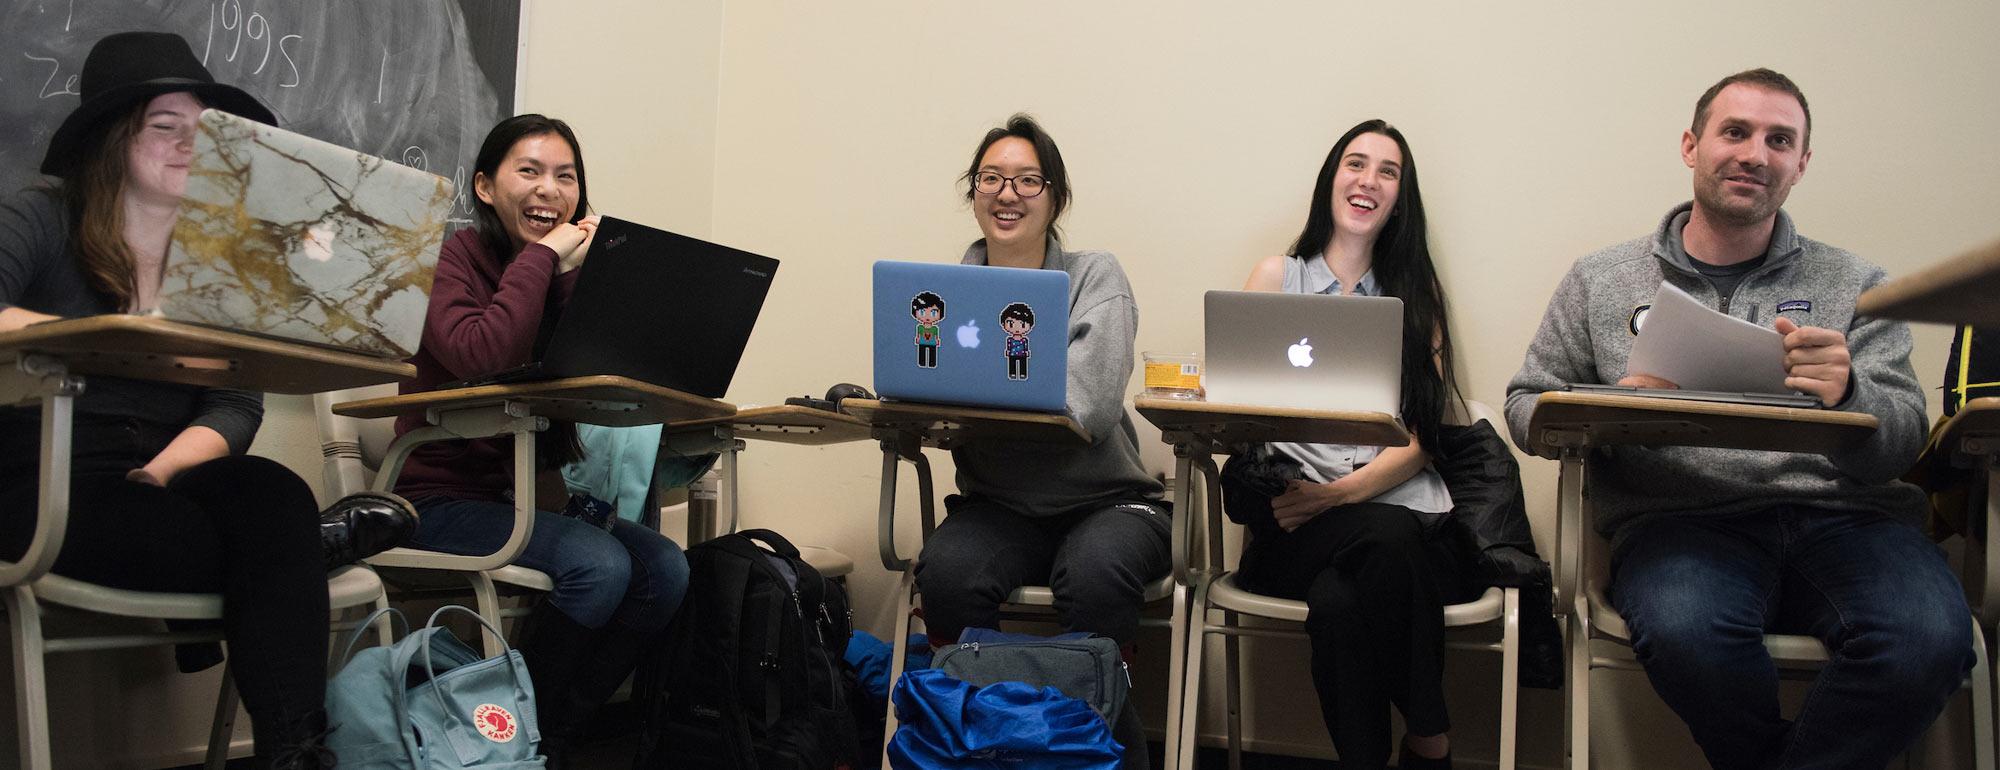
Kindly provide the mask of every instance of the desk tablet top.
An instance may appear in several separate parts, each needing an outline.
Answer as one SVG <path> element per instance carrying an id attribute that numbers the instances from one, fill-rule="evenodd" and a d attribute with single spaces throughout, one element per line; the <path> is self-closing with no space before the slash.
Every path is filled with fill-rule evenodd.
<path id="1" fill-rule="evenodd" d="M 854 416 L 799 405 L 777 405 L 741 410 L 731 415 L 672 423 L 666 427 L 668 432 L 717 427 L 726 427 L 732 430 L 736 438 L 811 446 L 827 445 L 868 439 L 872 435 L 869 423 Z"/>
<path id="2" fill-rule="evenodd" d="M 1066 444 L 1088 444 L 1092 440 L 1082 426 L 1068 415 L 945 405 L 849 398 L 841 402 L 841 409 L 880 430 L 919 434 L 926 445 L 947 448 L 971 440 L 1003 440 Z"/>
<path id="3" fill-rule="evenodd" d="M 1862 293 L 1857 301 L 1856 314 L 1920 321 L 1956 324 L 1967 323 L 1979 326 L 2000 326 L 2000 240 L 1985 246 L 1946 260 L 1916 273 L 1882 283 Z"/>
<path id="4" fill-rule="evenodd" d="M 1938 447 L 1974 455 L 2000 454 L 2000 396 L 1969 400 L 1946 424 L 1936 443 Z"/>
<path id="5" fill-rule="evenodd" d="M 393 382 L 415 376 L 415 366 L 400 361 L 181 323 L 160 318 L 115 314 L 55 321 L 0 334 L 0 360 L 11 361 L 23 354 L 46 354 L 63 360 L 72 374 L 112 376 L 202 386 L 234 388 L 284 394 L 307 394 Z"/>
<path id="6" fill-rule="evenodd" d="M 1134 403 L 1136 410 L 1164 433 L 1189 432 L 1223 445 L 1279 441 L 1305 443 L 1349 444 L 1379 446 L 1407 446 L 1411 438 L 1392 416 L 1384 413 L 1301 409 L 1148 398 L 1137 398 Z"/>
<path id="7" fill-rule="evenodd" d="M 512 402 L 528 405 L 534 415 L 589 424 L 609 426 L 647 425 L 734 414 L 734 407 L 726 403 L 622 377 L 600 375 L 529 383 L 504 384 L 442 390 L 341 403 L 332 407 L 335 414 L 363 418 L 390 417 L 436 409 L 460 409 Z"/>
<path id="8" fill-rule="evenodd" d="M 1544 450 L 1572 443 L 1593 446 L 1627 445 L 1690 446 L 1812 453 L 1834 451 L 1866 441 L 1875 431 L 1879 422 L 1873 415 L 1826 410 L 1732 404 L 1618 395 L 1554 391 L 1541 394 L 1530 420 L 1530 436 Z"/>

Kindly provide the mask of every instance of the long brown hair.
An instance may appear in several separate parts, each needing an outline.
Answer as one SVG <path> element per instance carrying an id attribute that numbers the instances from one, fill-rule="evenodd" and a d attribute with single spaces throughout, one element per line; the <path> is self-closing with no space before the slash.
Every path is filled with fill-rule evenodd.
<path id="1" fill-rule="evenodd" d="M 142 126 L 147 105 L 143 101 L 124 115 L 103 121 L 85 140 L 75 166 L 57 188 L 67 210 L 73 254 L 82 268 L 88 285 L 110 300 L 117 310 L 129 310 L 137 291 L 135 259 L 125 239 L 122 195 L 127 181 L 130 145 Z"/>

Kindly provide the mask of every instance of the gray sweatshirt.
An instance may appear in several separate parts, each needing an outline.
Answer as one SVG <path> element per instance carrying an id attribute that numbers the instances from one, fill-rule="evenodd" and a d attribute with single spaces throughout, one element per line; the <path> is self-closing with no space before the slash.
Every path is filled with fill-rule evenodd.
<path id="1" fill-rule="evenodd" d="M 1133 366 L 1137 311 L 1128 280 L 1112 254 L 1100 251 L 1067 252 L 1051 236 L 1043 268 L 1070 274 L 1069 336 L 1066 393 L 1068 411 L 1092 437 L 1089 446 L 1069 446 L 1034 442 L 988 441 L 970 443 L 952 451 L 961 493 L 991 500 L 1026 516 L 1044 517 L 1124 501 L 1163 499 L 1164 487 L 1142 467 L 1136 433 L 1125 405 L 1126 389 Z M 963 264 L 987 265 L 984 239 L 968 247 Z"/>
<path id="2" fill-rule="evenodd" d="M 1680 447 L 1612 447 L 1591 456 L 1587 481 L 1600 532 L 1616 541 L 1621 527 L 1654 515 L 1727 515 L 1791 504 L 1838 510 L 1876 511 L 1915 522 L 1926 505 L 1919 488 L 1897 480 L 1918 456 L 1928 434 L 1924 398 L 1909 361 L 1911 334 L 1902 322 L 1853 315 L 1856 297 L 1885 279 L 1884 271 L 1845 251 L 1800 236 L 1787 213 L 1779 211 L 1764 264 L 1746 275 L 1730 297 L 1722 297 L 1696 272 L 1679 245 L 1692 203 L 1671 210 L 1654 234 L 1605 249 L 1580 259 L 1560 283 L 1519 371 L 1509 384 L 1506 411 L 1516 445 L 1532 452 L 1527 425 L 1540 393 L 1572 383 L 1613 383 L 1625 376 L 1637 309 L 1650 303 L 1663 279 L 1723 313 L 1767 327 L 1781 314 L 1800 324 L 1845 332 L 1853 370 L 1847 394 L 1835 410 L 1873 414 L 1881 425 L 1868 441 L 1848 451 L 1827 455 Z"/>

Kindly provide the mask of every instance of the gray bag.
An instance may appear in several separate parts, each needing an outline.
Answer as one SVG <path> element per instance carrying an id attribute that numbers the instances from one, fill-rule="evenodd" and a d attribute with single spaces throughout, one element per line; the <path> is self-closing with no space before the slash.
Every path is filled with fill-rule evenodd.
<path id="1" fill-rule="evenodd" d="M 981 687 L 1004 681 L 1019 682 L 1042 687 L 1053 687 L 1065 695 L 1083 701 L 1114 726 L 1128 696 L 1131 682 L 1117 643 L 1109 638 L 1078 633 L 1049 637 L 1004 633 L 988 629 L 968 628 L 960 635 L 960 644 L 938 651 L 932 665 L 953 678 Z"/>

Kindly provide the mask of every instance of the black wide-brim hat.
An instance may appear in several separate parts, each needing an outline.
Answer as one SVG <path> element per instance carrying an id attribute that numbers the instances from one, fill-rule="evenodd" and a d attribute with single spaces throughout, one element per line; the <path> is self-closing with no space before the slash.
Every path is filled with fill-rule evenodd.
<path id="1" fill-rule="evenodd" d="M 81 104 L 64 120 L 51 139 L 40 169 L 43 174 L 62 177 L 75 167 L 83 141 L 103 120 L 123 113 L 136 104 L 162 94 L 185 91 L 191 93 L 209 107 L 275 126 L 275 114 L 250 94 L 234 86 L 218 83 L 192 52 L 191 47 L 177 34 L 154 32 L 127 32 L 108 35 L 97 42 L 88 53 L 80 75 Z"/>

